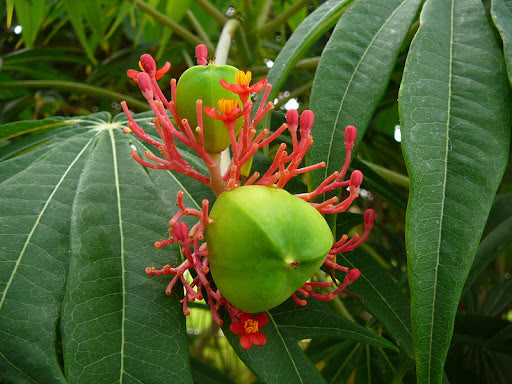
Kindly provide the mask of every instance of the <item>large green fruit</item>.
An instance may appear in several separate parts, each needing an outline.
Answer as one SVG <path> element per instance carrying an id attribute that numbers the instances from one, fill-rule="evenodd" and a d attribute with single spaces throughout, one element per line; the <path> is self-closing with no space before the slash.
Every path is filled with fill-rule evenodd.
<path id="1" fill-rule="evenodd" d="M 263 186 L 246 186 L 219 194 L 209 216 L 215 221 L 207 227 L 207 238 L 210 268 L 215 283 L 227 300 L 243 311 L 250 313 L 260 312 L 274 307 L 285 301 L 311 277 L 322 265 L 333 243 L 333 237 L 328 225 L 320 213 L 308 203 L 284 190 Z"/>
<path id="2" fill-rule="evenodd" d="M 239 70 L 235 67 L 226 65 L 218 66 L 214 64 L 210 64 L 206 66 L 199 65 L 190 68 L 183 73 L 179 79 L 176 89 L 176 106 L 180 119 L 186 118 L 194 131 L 197 123 L 196 100 L 201 99 L 203 102 L 203 106 L 208 106 L 218 108 L 218 101 L 221 99 L 232 99 L 237 100 L 241 108 L 238 96 L 234 93 L 223 88 L 219 83 L 220 79 L 224 79 L 228 83 L 236 83 L 235 75 Z M 222 121 L 213 119 L 205 115 L 203 119 L 204 127 L 205 150 L 211 153 L 217 153 L 222 151 L 230 145 L 230 139 L 226 127 Z M 242 126 L 242 118 L 236 125 L 235 132 L 238 133 Z"/>

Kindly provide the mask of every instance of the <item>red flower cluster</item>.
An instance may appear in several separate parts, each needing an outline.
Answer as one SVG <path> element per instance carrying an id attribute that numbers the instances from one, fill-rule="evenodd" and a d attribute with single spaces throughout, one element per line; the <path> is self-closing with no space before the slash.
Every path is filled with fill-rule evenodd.
<path id="1" fill-rule="evenodd" d="M 294 177 L 325 166 L 324 162 L 301 167 L 303 159 L 313 142 L 311 131 L 314 121 L 314 112 L 307 110 L 300 115 L 296 110 L 290 110 L 286 115 L 286 123 L 271 134 L 266 128 L 258 132 L 256 127 L 267 112 L 273 108 L 273 104 L 267 101 L 271 87 L 265 78 L 250 86 L 251 73 L 239 71 L 235 84 L 228 84 L 225 80 L 220 82 L 224 88 L 238 95 L 241 105 L 234 100 L 222 99 L 217 107 L 209 106 L 203 107 L 201 100 L 197 100 L 197 116 L 198 126 L 192 129 L 186 119 L 180 119 L 176 109 L 176 80 L 171 80 L 171 100 L 166 99 L 156 82 L 170 67 L 167 62 L 159 71 L 150 55 L 142 55 L 140 63 L 143 72 L 131 71 L 127 74 L 136 81 L 155 115 L 153 121 L 161 140 L 152 138 L 137 124 L 124 101 L 121 105 L 129 120 L 127 132 L 132 132 L 142 140 L 158 148 L 162 157 L 156 156 L 148 151 L 143 154 L 148 160 L 143 159 L 134 149 L 131 154 L 134 159 L 146 167 L 171 170 L 191 177 L 208 186 L 218 195 L 225 191 L 248 185 L 261 185 L 282 188 Z M 220 307 L 225 307 L 231 319 L 231 332 L 241 335 L 240 342 L 243 349 L 265 344 L 266 338 L 260 331 L 269 320 L 265 314 L 257 315 L 253 320 L 252 315 L 244 313 L 229 303 L 218 289 L 214 290 L 207 277 L 209 271 L 208 250 L 204 237 L 204 231 L 209 222 L 209 201 L 203 200 L 201 210 L 186 207 L 183 202 L 184 193 L 180 192 L 177 197 L 178 211 L 170 221 L 169 238 L 155 243 L 158 248 L 174 243 L 178 243 L 185 258 L 182 264 L 174 268 L 166 264 L 161 270 L 146 268 L 148 275 L 174 274 L 165 293 L 170 294 L 177 281 L 181 282 L 185 290 L 183 301 L 183 313 L 189 315 L 188 303 L 206 298 L 210 307 L 213 318 L 220 326 L 223 322 L 218 312 Z M 344 212 L 359 195 L 359 189 L 363 177 L 360 171 L 353 171 L 348 180 L 344 180 L 348 167 L 357 132 L 353 126 L 347 126 L 345 133 L 346 158 L 341 171 L 333 173 L 312 192 L 295 195 L 308 202 L 322 214 Z M 347 268 L 336 263 L 336 255 L 356 248 L 366 239 L 373 225 L 375 215 L 373 210 L 368 210 L 364 216 L 364 235 L 355 235 L 351 240 L 345 235 L 333 245 L 326 258 L 324 265 L 328 271 L 338 270 L 346 273 L 344 281 L 340 284 L 333 275 L 333 282 L 307 282 L 291 298 L 300 305 L 306 305 L 306 298 L 310 296 L 323 301 L 331 300 L 359 277 L 359 270 Z M 204 149 L 203 116 L 223 121 L 230 136 L 232 157 L 227 169 L 222 169 L 218 157 Z M 290 133 L 292 144 L 290 150 L 283 142 L 279 147 L 269 168 L 264 174 L 255 172 L 242 179 L 242 169 L 252 158 L 257 151 L 269 145 L 285 131 Z M 196 170 L 181 155 L 176 145 L 176 139 L 196 152 L 206 166 L 208 175 Z M 313 203 L 312 200 L 327 192 L 347 187 L 350 195 L 340 202 L 336 196 L 321 203 Z M 196 51 L 199 65 L 206 65 L 206 49 L 200 45 Z M 263 96 L 254 113 L 250 94 L 262 92 Z M 196 217 L 197 223 L 190 228 L 180 219 L 184 216 Z M 194 270 L 194 279 L 189 283 L 184 277 L 184 272 L 190 269 Z M 337 288 L 328 293 L 318 293 L 313 288 L 332 288 L 335 284 Z M 235 124 L 239 119 L 243 120 L 242 128 L 237 136 L 234 131 Z"/>

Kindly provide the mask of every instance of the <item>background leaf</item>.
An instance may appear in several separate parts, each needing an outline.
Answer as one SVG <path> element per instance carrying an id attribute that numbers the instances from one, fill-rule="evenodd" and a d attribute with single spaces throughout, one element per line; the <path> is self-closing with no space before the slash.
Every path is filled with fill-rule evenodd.
<path id="1" fill-rule="evenodd" d="M 491 14 L 493 21 L 501 36 L 503 44 L 504 55 L 508 71 L 509 82 L 512 84 L 512 24 L 509 22 L 512 18 L 512 2 L 504 0 L 492 0 Z"/>
<path id="2" fill-rule="evenodd" d="M 510 139 L 510 93 L 502 58 L 480 2 L 475 0 L 456 0 L 449 2 L 433 0 L 426 2 L 420 17 L 420 27 L 410 48 L 399 97 L 402 128 L 402 144 L 410 179 L 411 189 L 406 221 L 407 229 L 408 272 L 412 298 L 412 321 L 419 383 L 441 382 L 444 362 L 449 345 L 455 314 L 463 285 L 469 271 L 495 193 L 506 165 Z"/>
<path id="3" fill-rule="evenodd" d="M 14 2 L 14 7 L 19 24 L 22 28 L 23 38 L 26 47 L 28 48 L 32 47 L 39 31 L 40 26 L 42 25 L 49 9 L 45 0 L 18 0 Z"/>
<path id="4" fill-rule="evenodd" d="M 293 68 L 300 58 L 304 55 L 314 42 L 318 40 L 336 21 L 342 13 L 352 2 L 352 0 L 328 0 L 319 7 L 306 18 L 303 21 L 294 32 L 281 50 L 267 76 L 268 81 L 273 87 L 269 99 L 273 100 L 281 88 Z"/>
<path id="5" fill-rule="evenodd" d="M 344 130 L 347 125 L 354 125 L 358 130 L 358 141 L 363 136 L 369 122 L 387 86 L 400 49 L 421 2 L 417 0 L 394 1 L 365 0 L 355 2 L 340 18 L 323 52 L 316 73 L 311 95 L 310 105 L 315 114 L 315 142 L 309 153 L 311 163 L 326 161 L 325 169 L 313 173 L 312 185 L 317 185 L 333 172 L 340 169 L 344 161 Z"/>
<path id="6" fill-rule="evenodd" d="M 512 232 L 512 193 L 506 193 L 497 195 L 488 217 L 486 226 L 472 266 L 464 286 L 463 293 L 466 292 L 479 276 L 497 256 L 505 248 L 512 243 L 512 238 L 510 235 Z"/>
<path id="7" fill-rule="evenodd" d="M 356 293 L 362 297 L 364 307 L 385 326 L 390 334 L 395 340 L 398 347 L 412 358 L 414 355 L 412 343 L 412 336 L 410 320 L 410 307 L 408 297 L 403 293 L 392 279 L 387 271 L 367 254 L 358 250 L 356 250 L 342 255 L 342 264 L 352 268 L 358 268 L 361 273 L 360 278 L 350 286 L 350 290 Z M 343 279 L 342 273 L 338 278 Z"/>

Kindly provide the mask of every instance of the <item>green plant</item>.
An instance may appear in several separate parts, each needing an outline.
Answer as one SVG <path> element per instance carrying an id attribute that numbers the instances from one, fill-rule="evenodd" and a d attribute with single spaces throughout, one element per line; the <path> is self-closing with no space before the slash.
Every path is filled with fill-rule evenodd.
<path id="1" fill-rule="evenodd" d="M 25 50 L 16 50 L 19 40 L 12 34 L 2 42 L 0 93 L 2 104 L 0 191 L 0 379 L 9 383 L 98 381 L 183 382 L 254 382 L 243 372 L 229 371 L 225 358 L 226 340 L 259 381 L 269 383 L 321 383 L 325 382 L 420 383 L 461 382 L 469 378 L 489 383 L 510 382 L 510 264 L 512 223 L 510 166 L 512 3 L 507 0 L 480 1 L 476 0 L 327 0 L 308 10 L 307 2 L 235 1 L 233 16 L 223 14 L 228 5 L 220 1 L 194 1 L 189 11 L 173 13 L 171 3 L 134 1 L 112 3 L 92 1 L 69 12 L 67 2 L 47 2 L 28 15 L 25 1 L 7 1 L 6 20 L 23 25 Z M 173 172 L 143 168 L 129 157 L 133 151 L 160 156 L 143 141 L 121 132 L 130 121 L 124 114 L 90 113 L 91 106 L 117 113 L 121 106 L 110 104 L 125 99 L 131 108 L 147 105 L 136 98 L 134 83 L 123 74 L 148 50 L 161 62 L 172 61 L 176 76 L 192 64 L 193 47 L 200 42 L 212 49 L 220 35 L 218 57 L 260 79 L 265 76 L 273 87 L 267 97 L 277 104 L 257 128 L 277 132 L 285 118 L 282 106 L 291 98 L 315 113 L 314 140 L 302 167 L 324 162 L 326 167 L 313 170 L 306 178 L 290 181 L 285 188 L 294 195 L 312 190 L 346 162 L 344 130 L 347 125 L 358 127 L 349 172 L 359 168 L 365 176 L 361 189 L 374 199 L 359 198 L 354 211 L 325 216 L 336 239 L 363 222 L 363 210 L 374 207 L 377 220 L 371 234 L 360 249 L 338 255 L 337 262 L 361 273 L 350 286 L 351 294 L 326 304 L 310 300 L 304 308 L 291 299 L 265 313 L 269 318 L 241 318 L 262 323 L 266 343 L 246 350 L 239 342 L 247 329 L 237 322 L 220 337 L 216 323 L 186 330 L 181 292 L 163 293 L 170 280 L 143 274 L 147 265 L 179 265 L 181 255 L 176 243 L 169 249 L 154 249 L 152 242 L 164 236 L 168 220 L 180 211 L 173 205 L 177 191 L 184 190 L 183 203 L 201 212 L 203 199 L 215 200 L 214 194 L 200 182 Z M 280 149 L 272 144 L 252 156 L 252 170 L 264 174 Z M 209 174 L 197 155 L 178 142 L 179 154 L 200 173 Z M 149 112 L 132 117 L 152 138 L 158 137 Z M 192 303 L 190 327 L 206 305 Z M 174 38 L 160 45 L 150 39 L 163 33 Z M 401 145 L 392 138 L 396 125 L 401 129 Z M 284 133 L 279 139 L 293 147 L 293 136 Z M 325 283 L 333 272 L 324 267 L 326 274 L 314 277 Z M 261 336 L 245 337 L 246 342 L 262 344 Z M 338 270 L 333 274 L 340 283 L 345 275 Z M 222 42 L 224 35 L 233 39 L 232 45 Z M 40 34 L 52 27 L 56 33 Z M 130 21 L 144 19 L 133 27 Z"/>

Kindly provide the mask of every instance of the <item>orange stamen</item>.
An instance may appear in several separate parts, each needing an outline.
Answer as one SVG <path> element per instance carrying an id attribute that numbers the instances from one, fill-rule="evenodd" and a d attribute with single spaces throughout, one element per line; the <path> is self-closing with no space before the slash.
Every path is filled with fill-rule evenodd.
<path id="1" fill-rule="evenodd" d="M 235 76 L 236 84 L 237 84 L 242 87 L 248 87 L 251 81 L 252 77 L 252 75 L 250 71 L 245 72 L 245 73 L 242 71 L 238 71 Z"/>
<path id="2" fill-rule="evenodd" d="M 247 319 L 244 324 L 244 329 L 246 333 L 255 333 L 259 331 L 259 326 L 258 322 L 252 319 Z"/>
<path id="3" fill-rule="evenodd" d="M 223 99 L 225 98 L 218 100 L 218 105 L 220 110 L 223 114 L 228 115 L 236 108 L 238 107 L 238 102 L 233 99 Z"/>

